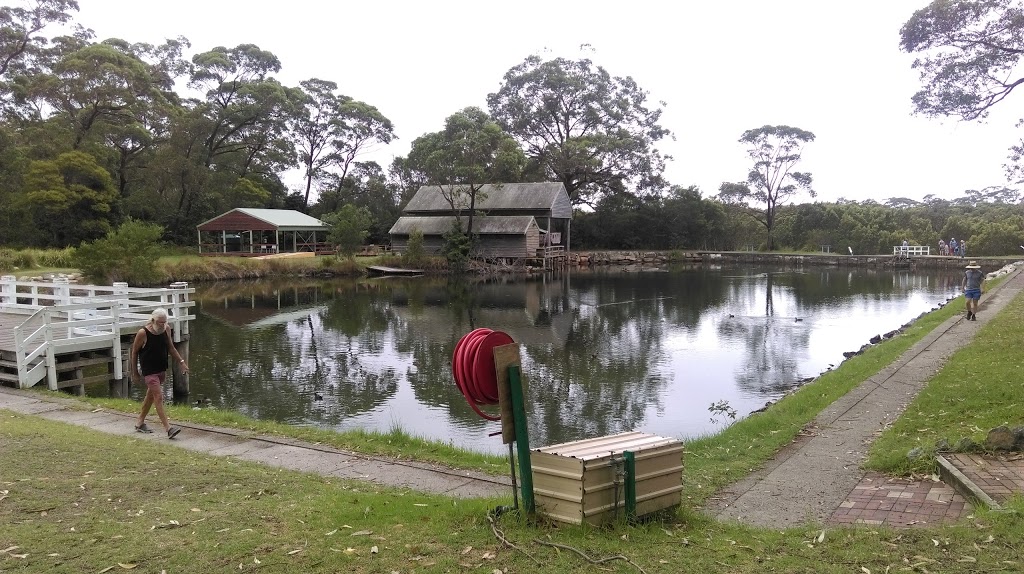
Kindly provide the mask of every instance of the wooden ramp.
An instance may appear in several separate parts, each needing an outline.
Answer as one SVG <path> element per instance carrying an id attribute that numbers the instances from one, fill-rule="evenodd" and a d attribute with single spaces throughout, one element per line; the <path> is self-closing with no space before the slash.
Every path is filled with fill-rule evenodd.
<path id="1" fill-rule="evenodd" d="M 418 269 L 409 269 L 395 268 L 383 266 L 367 266 L 367 269 L 372 273 L 378 275 L 408 276 L 423 275 L 425 271 Z"/>

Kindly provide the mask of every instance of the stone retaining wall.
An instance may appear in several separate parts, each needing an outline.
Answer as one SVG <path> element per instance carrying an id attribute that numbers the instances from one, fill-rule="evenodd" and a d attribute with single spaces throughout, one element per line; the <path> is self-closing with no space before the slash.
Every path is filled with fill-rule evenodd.
<path id="1" fill-rule="evenodd" d="M 784 254 L 749 252 L 671 251 L 580 251 L 570 253 L 569 260 L 571 264 L 582 266 L 662 266 L 674 263 L 736 263 L 799 267 L 803 266 L 864 267 L 893 267 L 892 255 L 873 255 L 803 254 Z M 962 269 L 969 260 L 976 260 L 983 270 L 992 271 L 1000 268 L 1010 262 L 1005 259 L 988 258 L 964 259 L 948 256 L 922 256 L 909 259 L 910 264 L 922 268 L 939 268 Z"/>

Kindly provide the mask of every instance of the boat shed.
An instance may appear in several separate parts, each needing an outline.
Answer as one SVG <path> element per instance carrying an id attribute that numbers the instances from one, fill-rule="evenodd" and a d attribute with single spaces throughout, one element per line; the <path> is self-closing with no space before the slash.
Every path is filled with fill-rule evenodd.
<path id="1" fill-rule="evenodd" d="M 508 183 L 483 185 L 478 193 L 474 208 L 478 216 L 474 218 L 474 233 L 481 236 L 479 251 L 482 256 L 492 256 L 496 252 L 505 252 L 511 243 L 506 232 L 519 224 L 509 223 L 506 229 L 500 218 L 532 217 L 540 233 L 535 250 L 515 257 L 551 259 L 566 257 L 569 252 L 572 205 L 562 182 L 543 182 L 539 183 Z M 408 236 L 409 227 L 415 220 L 424 234 L 425 243 L 437 239 L 449 228 L 453 216 L 458 215 L 465 219 L 468 215 L 468 205 L 452 207 L 445 195 L 451 197 L 461 186 L 426 185 L 420 187 L 403 210 L 403 215 L 392 229 L 392 247 L 398 251 Z M 505 232 L 483 231 L 484 227 L 476 225 L 482 216 L 490 220 L 488 229 L 503 228 Z M 516 243 L 532 247 L 531 239 L 522 236 Z M 499 237 L 505 237 L 496 245 L 490 245 Z M 427 222 L 432 218 L 441 218 L 435 222 Z"/>
<path id="2" fill-rule="evenodd" d="M 295 210 L 248 208 L 236 208 L 198 225 L 199 254 L 211 256 L 257 256 L 280 253 L 302 253 L 326 254 L 334 252 L 327 240 L 329 228 L 323 221 Z"/>
<path id="3" fill-rule="evenodd" d="M 475 256 L 489 258 L 522 258 L 535 257 L 540 243 L 540 230 L 535 219 L 531 216 L 476 216 L 473 221 L 473 233 L 479 235 L 481 240 L 476 249 Z M 404 253 L 407 249 L 410 235 L 417 230 L 423 234 L 424 252 L 432 254 L 440 253 L 443 243 L 443 235 L 452 229 L 456 216 L 403 216 L 393 225 L 390 231 L 393 251 Z"/>

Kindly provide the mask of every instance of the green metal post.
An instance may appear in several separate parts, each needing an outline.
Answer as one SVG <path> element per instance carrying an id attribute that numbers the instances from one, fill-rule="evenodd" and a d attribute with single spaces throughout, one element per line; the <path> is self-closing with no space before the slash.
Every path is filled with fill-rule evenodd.
<path id="1" fill-rule="evenodd" d="M 635 454 L 631 451 L 624 451 L 623 454 L 625 474 L 625 499 L 626 515 L 628 520 L 633 520 L 636 516 L 636 507 L 637 503 L 636 496 L 636 475 Z"/>
<path id="2" fill-rule="evenodd" d="M 535 504 L 533 492 L 532 472 L 528 434 L 528 427 L 519 366 L 513 365 L 508 367 L 509 383 L 519 464 L 521 495 L 524 507 L 527 513 L 531 514 L 535 513 Z"/>

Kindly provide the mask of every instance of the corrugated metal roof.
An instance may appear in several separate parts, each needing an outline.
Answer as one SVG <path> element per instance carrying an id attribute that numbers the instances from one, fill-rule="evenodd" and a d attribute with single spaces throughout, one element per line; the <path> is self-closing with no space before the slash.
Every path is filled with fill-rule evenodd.
<path id="1" fill-rule="evenodd" d="M 239 212 L 273 225 L 278 228 L 301 229 L 305 228 L 321 230 L 329 227 L 320 220 L 295 210 L 252 208 L 236 208 L 202 223 L 200 227 L 216 220 L 232 212 Z"/>
<path id="2" fill-rule="evenodd" d="M 531 226 L 536 226 L 533 216 L 478 216 L 473 219 L 473 232 L 482 235 L 524 235 Z M 450 230 L 455 220 L 455 216 L 401 216 L 389 231 L 389 235 L 408 235 L 415 230 L 419 230 L 425 235 L 441 235 Z M 463 216 L 463 226 L 467 225 L 469 219 Z"/>
<path id="3" fill-rule="evenodd" d="M 239 208 L 236 210 L 245 213 L 249 215 L 280 227 L 319 227 L 326 228 L 327 226 L 323 221 L 295 210 L 264 209 L 256 208 Z"/>
<path id="4" fill-rule="evenodd" d="M 554 210 L 553 217 L 571 218 L 571 205 L 563 184 L 559 182 L 544 182 L 540 183 L 516 183 L 490 184 L 482 186 L 475 205 L 477 210 Z M 438 185 L 420 186 L 420 188 L 402 211 L 409 213 L 418 212 L 451 212 L 451 206 L 444 198 Z M 467 186 L 453 186 L 458 190 Z"/>

